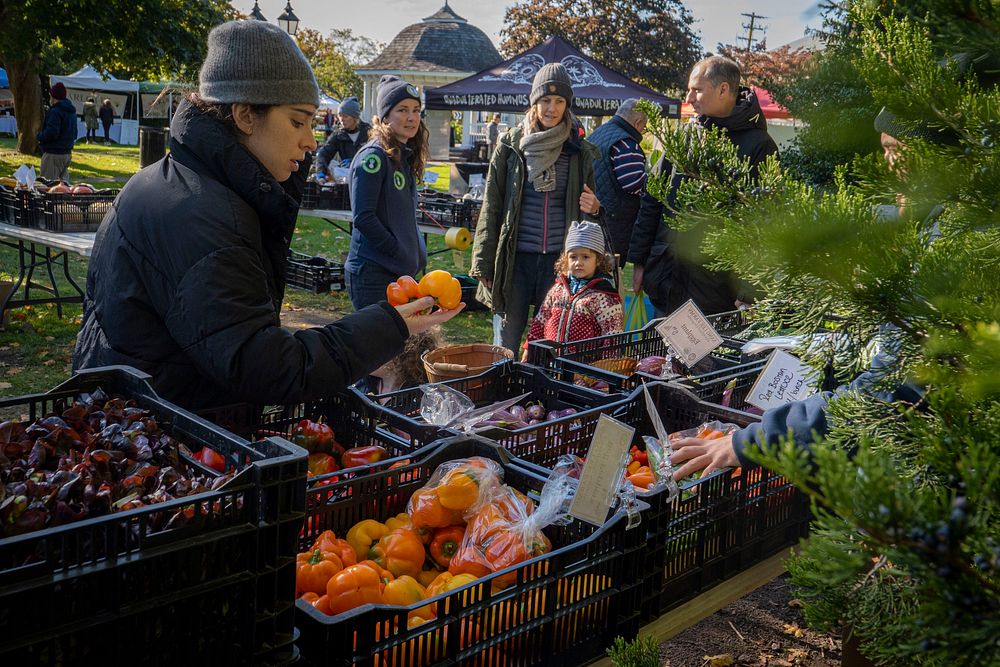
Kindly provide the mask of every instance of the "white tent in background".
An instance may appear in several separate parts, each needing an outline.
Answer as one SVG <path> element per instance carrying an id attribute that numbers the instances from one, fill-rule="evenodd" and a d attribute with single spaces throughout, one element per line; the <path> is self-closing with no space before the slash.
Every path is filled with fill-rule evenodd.
<path id="1" fill-rule="evenodd" d="M 323 110 L 329 109 L 335 112 L 339 109 L 340 101 L 322 92 L 320 94 L 320 103 L 318 109 Z"/>
<path id="2" fill-rule="evenodd" d="M 139 83 L 117 79 L 109 74 L 106 79 L 92 66 L 87 65 L 70 75 L 50 75 L 50 84 L 61 82 L 66 86 L 69 98 L 73 103 L 79 115 L 78 137 L 86 137 L 86 130 L 82 119 L 83 105 L 87 98 L 93 94 L 98 104 L 104 99 L 109 99 L 115 108 L 116 122 L 111 129 L 110 138 L 120 144 L 131 145 L 138 145 L 138 133 Z M 100 129 L 98 135 L 103 136 Z"/>

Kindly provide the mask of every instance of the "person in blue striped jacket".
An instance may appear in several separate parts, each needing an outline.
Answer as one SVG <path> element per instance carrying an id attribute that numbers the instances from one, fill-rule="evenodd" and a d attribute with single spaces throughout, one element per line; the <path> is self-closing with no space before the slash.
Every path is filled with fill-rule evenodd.
<path id="1" fill-rule="evenodd" d="M 610 121 L 597 128 L 587 139 L 600 149 L 602 158 L 594 164 L 597 197 L 605 209 L 605 225 L 620 266 L 624 267 L 627 258 L 632 231 L 640 208 L 640 198 L 645 190 L 646 176 L 646 156 L 640 145 L 647 121 L 646 115 L 635 108 L 639 100 L 631 98 L 624 101 Z"/>

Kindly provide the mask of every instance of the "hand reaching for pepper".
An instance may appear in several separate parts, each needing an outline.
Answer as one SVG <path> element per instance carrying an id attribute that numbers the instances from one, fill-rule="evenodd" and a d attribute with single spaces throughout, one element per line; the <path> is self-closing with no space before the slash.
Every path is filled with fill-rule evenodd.
<path id="1" fill-rule="evenodd" d="M 464 309 L 465 303 L 460 303 L 457 308 L 447 310 L 439 308 L 426 314 L 420 314 L 434 307 L 435 299 L 429 296 L 417 299 L 406 304 L 395 306 L 396 310 L 403 317 L 410 335 L 415 335 L 448 321 Z"/>
<path id="2" fill-rule="evenodd" d="M 674 479 L 678 481 L 696 472 L 702 471 L 702 478 L 719 469 L 739 467 L 740 463 L 732 443 L 732 433 L 721 437 L 712 439 L 692 438 L 684 438 L 671 443 L 673 450 L 670 460 L 675 466 L 679 466 L 673 474 Z"/>

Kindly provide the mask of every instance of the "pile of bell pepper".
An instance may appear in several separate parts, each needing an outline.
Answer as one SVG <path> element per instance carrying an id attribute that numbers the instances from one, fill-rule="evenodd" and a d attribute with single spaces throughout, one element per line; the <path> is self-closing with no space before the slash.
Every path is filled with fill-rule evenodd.
<path id="1" fill-rule="evenodd" d="M 389 457 L 389 453 L 384 447 L 376 445 L 348 448 L 343 447 L 337 440 L 333 429 L 321 420 L 314 422 L 308 419 L 302 419 L 295 427 L 291 435 L 292 442 L 308 451 L 308 476 L 313 477 L 332 473 L 345 469 L 376 463 Z"/>
<path id="2" fill-rule="evenodd" d="M 502 468 L 490 459 L 475 457 L 443 463 L 424 487 L 414 492 L 406 511 L 384 522 L 368 519 L 358 522 L 340 539 L 331 530 L 321 534 L 309 550 L 299 554 L 296 581 L 298 595 L 324 613 L 335 615 L 365 604 L 412 605 L 469 584 L 482 577 L 552 550 L 552 544 L 539 529 L 527 531 L 521 527 L 534 510 L 534 502 L 518 491 L 502 483 Z M 437 603 L 429 603 L 408 612 L 410 628 L 437 616 Z M 513 576 L 492 582 L 495 591 L 512 584 Z"/>

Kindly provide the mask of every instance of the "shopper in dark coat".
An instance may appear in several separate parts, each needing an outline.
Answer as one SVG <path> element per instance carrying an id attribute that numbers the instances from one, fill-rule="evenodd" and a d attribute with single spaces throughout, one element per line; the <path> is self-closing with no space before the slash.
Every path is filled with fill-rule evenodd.
<path id="1" fill-rule="evenodd" d="M 330 133 L 326 141 L 317 154 L 317 173 L 327 179 L 333 179 L 332 168 L 345 162 L 349 164 L 360 149 L 369 139 L 372 126 L 364 121 L 360 120 L 361 110 L 360 104 L 356 97 L 349 97 L 341 103 L 338 114 L 341 124 L 340 128 Z"/>
<path id="2" fill-rule="evenodd" d="M 109 99 L 105 99 L 99 111 L 99 117 L 103 127 L 105 143 L 110 143 L 110 128 L 112 127 L 114 120 L 114 109 Z"/>
<path id="3" fill-rule="evenodd" d="M 665 215 L 669 215 L 682 177 L 676 174 L 672 177 L 667 207 L 649 194 L 644 195 L 630 245 L 629 258 L 634 264 L 634 287 L 644 287 L 658 315 L 672 311 L 691 298 L 707 314 L 734 309 L 737 301 L 750 301 L 749 286 L 740 282 L 731 273 L 711 271 L 703 267 L 706 260 L 700 250 L 702 235 L 698 229 L 681 234 L 662 229 Z M 738 156 L 749 160 L 753 178 L 761 163 L 779 150 L 767 131 L 766 121 L 753 91 L 739 85 L 741 75 L 737 63 L 720 56 L 714 56 L 697 63 L 690 74 L 687 100 L 698 115 L 694 122 L 704 128 L 721 127 L 736 147 Z M 671 173 L 671 164 L 662 162 L 651 171 L 657 174 Z"/>
<path id="4" fill-rule="evenodd" d="M 51 106 L 46 114 L 42 128 L 36 137 L 42 151 L 40 174 L 44 179 L 68 182 L 68 168 L 71 161 L 73 147 L 78 134 L 78 124 L 75 106 L 67 97 L 67 92 L 63 82 L 58 82 L 50 88 Z"/>
<path id="5" fill-rule="evenodd" d="M 383 302 L 329 325 L 294 332 L 281 328 L 279 314 L 285 287 L 286 261 L 308 165 L 307 154 L 316 148 L 310 122 L 318 103 L 318 88 L 309 65 L 289 36 L 274 25 L 253 21 L 233 21 L 212 30 L 198 95 L 181 104 L 171 125 L 171 154 L 131 178 L 99 228 L 88 272 L 83 324 L 73 358 L 76 369 L 124 363 L 149 373 L 158 394 L 187 408 L 198 409 L 238 402 L 288 404 L 323 397 L 363 377 L 401 352 L 407 336 L 449 319 L 457 310 L 418 316 L 417 310 L 434 304 L 429 297 L 395 309 Z M 230 54 L 241 54 L 238 64 Z"/>

